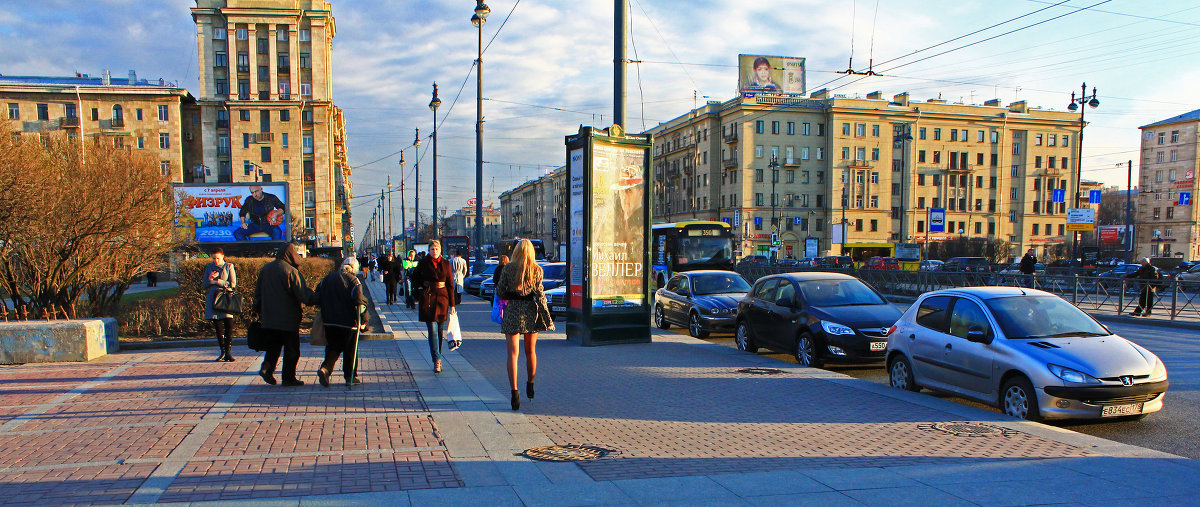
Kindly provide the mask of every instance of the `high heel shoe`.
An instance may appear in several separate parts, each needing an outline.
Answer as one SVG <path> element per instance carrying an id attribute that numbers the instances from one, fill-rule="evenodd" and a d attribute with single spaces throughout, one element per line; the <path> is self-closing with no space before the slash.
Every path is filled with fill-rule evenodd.
<path id="1" fill-rule="evenodd" d="M 532 400 L 534 397 L 535 392 L 534 389 L 534 382 L 528 381 L 526 384 L 526 394 L 528 398 Z"/>
<path id="2" fill-rule="evenodd" d="M 511 393 L 511 404 L 512 410 L 517 411 L 520 407 L 520 394 L 519 390 L 514 389 Z"/>

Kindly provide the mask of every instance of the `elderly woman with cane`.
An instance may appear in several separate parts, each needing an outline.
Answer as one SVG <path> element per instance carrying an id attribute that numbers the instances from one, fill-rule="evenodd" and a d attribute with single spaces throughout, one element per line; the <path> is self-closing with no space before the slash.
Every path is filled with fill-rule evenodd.
<path id="1" fill-rule="evenodd" d="M 324 387 L 329 387 L 329 378 L 340 355 L 345 352 L 342 369 L 347 386 L 362 383 L 357 377 L 357 350 L 358 334 L 364 321 L 363 314 L 366 310 L 367 299 L 363 291 L 363 287 L 357 276 L 359 265 L 357 258 L 349 257 L 343 261 L 340 269 L 329 274 L 319 283 L 316 291 L 318 295 L 326 340 L 325 357 L 317 373 L 320 384 Z"/>

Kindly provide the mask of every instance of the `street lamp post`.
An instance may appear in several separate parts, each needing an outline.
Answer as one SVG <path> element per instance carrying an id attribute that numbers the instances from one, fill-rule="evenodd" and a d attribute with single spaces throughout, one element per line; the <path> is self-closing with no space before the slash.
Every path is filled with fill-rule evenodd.
<path id="1" fill-rule="evenodd" d="M 779 234 L 778 220 L 776 215 L 777 211 L 777 203 L 776 186 L 778 179 L 778 170 L 779 164 L 776 155 L 772 155 L 771 160 L 768 165 L 771 170 L 772 187 L 771 200 L 772 205 L 771 218 L 771 244 L 772 260 L 778 259 L 778 250 L 776 244 Z"/>
<path id="2" fill-rule="evenodd" d="M 1082 83 L 1078 99 L 1073 91 L 1071 101 L 1068 107 L 1069 112 L 1079 110 L 1080 116 L 1079 122 L 1080 128 L 1077 143 L 1077 150 L 1074 207 L 1079 209 L 1080 203 L 1080 185 L 1082 174 L 1082 160 L 1083 132 L 1085 124 L 1085 108 L 1079 107 L 1085 104 L 1092 108 L 1098 107 L 1100 103 L 1097 98 L 1096 88 L 1094 86 L 1091 96 L 1087 96 L 1086 83 Z M 1079 231 L 1072 231 L 1073 241 L 1073 258 L 1081 260 L 1079 254 Z"/>
<path id="3" fill-rule="evenodd" d="M 406 225 L 406 217 L 404 201 L 405 197 L 404 193 L 405 187 L 404 174 L 403 174 L 405 163 L 404 155 L 402 149 L 399 163 L 400 171 L 400 182 L 401 218 L 400 235 L 403 247 L 407 250 Z"/>
<path id="4" fill-rule="evenodd" d="M 437 169 L 438 162 L 437 157 L 437 117 L 436 112 L 442 101 L 438 97 L 438 88 L 435 82 L 433 85 L 433 95 L 429 107 L 433 113 L 434 127 L 432 132 L 433 154 L 433 163 L 432 178 L 433 191 L 432 196 L 433 208 L 435 216 L 434 225 L 434 235 L 440 238 L 440 224 L 436 219 L 438 194 L 437 187 L 438 182 Z"/>
<path id="5" fill-rule="evenodd" d="M 414 193 L 414 217 L 415 241 L 420 242 L 420 223 L 419 200 L 420 191 L 419 190 L 419 166 L 420 154 L 419 149 L 421 141 L 419 134 L 419 127 L 415 131 L 413 146 L 416 147 L 416 158 L 414 162 L 414 176 L 415 180 Z"/>
<path id="6" fill-rule="evenodd" d="M 478 0 L 471 21 L 477 29 L 478 35 L 477 57 L 476 64 L 477 86 L 476 144 L 476 188 L 475 233 L 476 255 L 475 269 L 477 273 L 483 269 L 482 228 L 483 223 L 482 210 L 482 191 L 483 183 L 482 160 L 483 154 L 482 125 L 483 121 L 482 112 L 482 27 L 490 13 L 488 6 L 482 0 Z"/>
<path id="7" fill-rule="evenodd" d="M 901 183 L 902 187 L 908 180 L 907 155 L 907 143 L 913 140 L 911 133 L 911 123 L 905 123 L 901 124 L 901 131 L 894 135 L 894 145 L 899 144 L 901 155 Z M 899 231 L 901 241 L 906 239 L 907 196 L 904 193 L 904 189 L 902 188 L 899 203 L 901 208 L 899 216 L 900 224 Z"/>

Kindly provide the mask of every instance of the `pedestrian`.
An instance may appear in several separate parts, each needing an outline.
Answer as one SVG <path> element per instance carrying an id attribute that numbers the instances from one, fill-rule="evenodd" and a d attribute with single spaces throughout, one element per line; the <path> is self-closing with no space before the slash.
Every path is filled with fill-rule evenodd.
<path id="1" fill-rule="evenodd" d="M 416 253 L 414 250 L 409 250 L 406 258 L 402 262 L 404 281 L 404 286 L 406 302 L 406 306 L 409 310 L 415 308 L 415 298 L 414 294 L 415 286 L 411 280 L 413 269 L 417 266 Z"/>
<path id="2" fill-rule="evenodd" d="M 375 255 L 376 254 L 372 254 L 368 263 L 370 274 L 373 277 L 378 268 L 378 261 Z"/>
<path id="3" fill-rule="evenodd" d="M 431 240 L 428 245 L 428 254 L 419 261 L 413 272 L 413 286 L 422 288 L 418 294 L 418 320 L 427 324 L 429 347 L 435 373 L 442 372 L 441 351 L 444 341 L 445 327 L 450 315 L 455 314 L 455 300 L 451 293 L 454 280 L 450 261 L 441 256 L 441 243 L 437 240 Z M 434 332 L 435 322 L 437 329 L 436 336 Z"/>
<path id="4" fill-rule="evenodd" d="M 1159 269 L 1151 264 L 1149 258 L 1142 258 L 1141 263 L 1141 267 L 1136 271 L 1125 276 L 1125 278 L 1131 278 L 1143 281 L 1139 303 L 1131 315 L 1136 316 L 1144 315 L 1151 316 L 1157 289 L 1163 277 Z"/>
<path id="5" fill-rule="evenodd" d="M 201 279 L 202 286 L 206 291 L 205 318 L 211 321 L 215 330 L 220 353 L 216 360 L 230 362 L 236 360 L 231 356 L 233 314 L 216 311 L 213 306 L 218 293 L 227 290 L 235 290 L 237 283 L 236 267 L 231 263 L 225 261 L 223 249 L 217 248 L 212 254 L 213 262 L 205 266 Z"/>
<path id="6" fill-rule="evenodd" d="M 156 287 L 158 284 L 158 273 L 154 270 L 146 272 L 147 286 L 150 287 Z"/>
<path id="7" fill-rule="evenodd" d="M 468 269 L 468 264 L 463 256 L 464 252 L 460 249 L 455 252 L 451 265 L 452 265 L 455 288 L 455 305 L 461 304 L 461 300 L 464 289 L 464 284 Z"/>
<path id="8" fill-rule="evenodd" d="M 318 285 L 316 291 L 318 296 L 326 340 L 324 360 L 316 373 L 322 387 L 329 387 L 329 378 L 340 355 L 344 352 L 343 375 L 347 385 L 361 384 L 357 374 L 358 359 L 357 350 L 358 333 L 363 331 L 367 301 L 362 285 L 357 277 L 359 269 L 358 261 L 351 257 L 344 260 L 340 269 L 330 273 Z"/>
<path id="9" fill-rule="evenodd" d="M 534 398 L 534 382 L 537 368 L 536 345 L 538 331 L 554 330 L 554 324 L 548 308 L 543 290 L 543 270 L 536 262 L 532 245 L 528 240 L 520 240 L 509 263 L 505 266 L 495 287 L 498 297 L 507 301 L 500 328 L 507 341 L 507 369 L 511 391 L 511 406 L 513 410 L 520 410 L 520 393 L 517 386 L 517 372 L 518 338 L 523 335 L 527 374 L 526 395 L 530 400 Z"/>
<path id="10" fill-rule="evenodd" d="M 492 282 L 493 286 L 493 292 L 492 296 L 493 300 L 498 299 L 498 292 L 495 290 L 499 281 L 503 270 L 509 262 L 509 257 L 506 255 L 500 255 L 498 258 L 498 264 L 496 268 L 493 272 Z"/>
<path id="11" fill-rule="evenodd" d="M 385 285 L 386 298 L 386 304 L 394 304 L 396 301 L 396 288 L 399 280 L 400 272 L 400 266 L 399 262 L 395 260 L 393 254 L 388 253 L 385 258 L 380 264 L 380 267 Z"/>
<path id="12" fill-rule="evenodd" d="M 296 368 L 300 355 L 299 332 L 302 304 L 318 304 L 317 294 L 307 287 L 298 269 L 300 258 L 294 244 L 288 243 L 285 248 L 280 248 L 275 260 L 265 265 L 260 271 L 256 287 L 254 306 L 260 316 L 261 327 L 268 344 L 259 374 L 269 384 L 276 384 L 274 373 L 282 348 L 283 356 L 283 386 L 300 386 L 305 384 L 296 377 Z"/>
<path id="13" fill-rule="evenodd" d="M 1035 248 L 1031 247 L 1022 258 L 1020 262 L 1019 271 L 1025 275 L 1025 285 L 1030 288 L 1033 288 L 1034 277 L 1036 269 L 1037 260 Z"/>

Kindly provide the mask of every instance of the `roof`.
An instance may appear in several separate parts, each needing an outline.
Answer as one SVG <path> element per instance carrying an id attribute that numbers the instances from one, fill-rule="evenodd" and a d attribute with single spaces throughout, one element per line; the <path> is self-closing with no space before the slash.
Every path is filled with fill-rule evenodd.
<path id="1" fill-rule="evenodd" d="M 773 277 L 781 277 L 796 281 L 825 280 L 850 280 L 848 279 L 859 280 L 855 277 L 850 275 L 839 273 L 814 271 L 812 272 L 794 272 L 771 275 Z"/>
<path id="2" fill-rule="evenodd" d="M 1158 126 L 1161 125 L 1200 120 L 1200 108 L 1180 115 L 1139 127 L 1141 129 Z"/>
<path id="3" fill-rule="evenodd" d="M 94 77 L 85 74 L 77 76 L 64 76 L 60 77 L 50 76 L 12 76 L 0 75 L 0 84 L 47 85 L 56 86 L 104 86 L 102 77 Z M 131 86 L 163 88 L 179 88 L 176 84 L 159 79 L 154 81 L 143 79 L 135 79 L 131 85 L 129 77 L 121 78 L 113 77 L 109 79 L 110 86 Z"/>
<path id="4" fill-rule="evenodd" d="M 1041 290 L 1017 287 L 997 286 L 982 286 L 978 287 L 969 287 L 939 290 L 929 293 L 938 295 L 967 294 L 972 295 L 981 299 L 988 299 L 1017 296 L 1049 296 L 1058 297 L 1053 294 Z"/>

